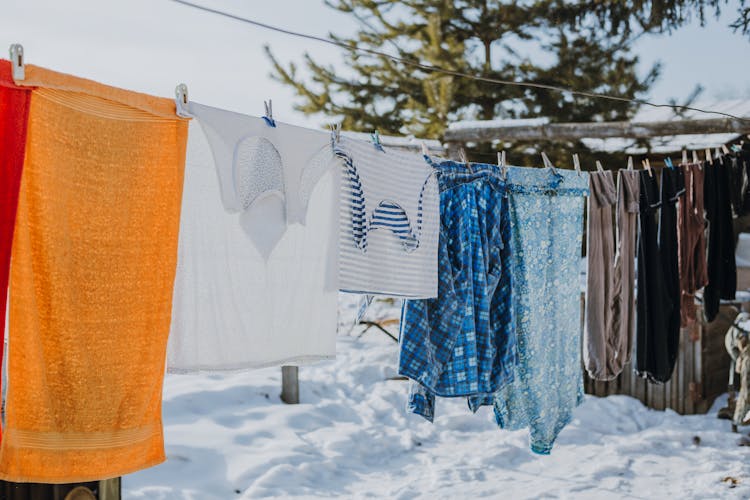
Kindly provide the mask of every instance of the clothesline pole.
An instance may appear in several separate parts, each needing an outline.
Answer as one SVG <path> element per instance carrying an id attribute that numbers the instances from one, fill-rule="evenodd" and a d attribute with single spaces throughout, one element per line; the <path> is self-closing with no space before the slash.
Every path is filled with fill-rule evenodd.
<path id="1" fill-rule="evenodd" d="M 298 366 L 282 366 L 282 388 L 281 397 L 282 401 L 288 404 L 299 404 L 299 391 Z"/>

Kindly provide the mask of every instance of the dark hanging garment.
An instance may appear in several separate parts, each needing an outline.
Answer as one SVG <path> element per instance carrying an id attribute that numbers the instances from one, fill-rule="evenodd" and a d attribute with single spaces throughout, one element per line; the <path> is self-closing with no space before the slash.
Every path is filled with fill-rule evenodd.
<path id="1" fill-rule="evenodd" d="M 670 371 L 669 355 L 666 348 L 666 339 L 669 328 L 673 304 L 668 292 L 667 283 L 659 248 L 657 216 L 661 202 L 655 175 L 645 170 L 640 172 L 640 223 L 638 239 L 636 359 L 636 371 L 638 375 L 653 381 L 660 381 L 658 376 Z"/>
<path id="2" fill-rule="evenodd" d="M 728 171 L 732 213 L 734 217 L 740 217 L 748 214 L 747 203 L 749 183 L 748 180 L 748 173 L 742 158 L 739 154 L 731 154 L 723 157 L 723 161 L 726 166 Z"/>
<path id="3" fill-rule="evenodd" d="M 666 292 L 669 298 L 668 325 L 666 332 L 655 332 L 653 343 L 657 351 L 665 350 L 667 362 L 665 367 L 659 364 L 660 371 L 651 374 L 656 381 L 665 382 L 671 378 L 679 347 L 681 316 L 680 304 L 681 300 L 678 252 L 677 212 L 677 203 L 684 201 L 685 186 L 684 173 L 682 169 L 672 168 L 664 168 L 661 173 L 661 201 L 659 225 L 659 249 L 666 286 Z M 658 356 L 663 356 L 660 351 Z"/>
<path id="4" fill-rule="evenodd" d="M 705 172 L 702 165 L 698 163 L 681 165 L 684 175 L 686 192 L 680 201 L 678 212 L 678 234 L 680 270 L 681 301 L 680 310 L 682 327 L 688 327 L 694 324 L 697 319 L 697 308 L 695 302 L 695 293 L 706 285 L 707 281 L 706 258 L 706 224 L 704 204 L 704 186 Z"/>
<path id="5" fill-rule="evenodd" d="M 738 163 L 744 171 L 746 179 L 748 179 L 748 183 L 746 188 L 746 192 L 744 198 L 744 203 L 742 213 L 746 215 L 750 214 L 750 143 L 744 143 L 741 150 L 737 152 L 737 159 Z"/>
<path id="6" fill-rule="evenodd" d="M 730 198 L 730 180 L 728 156 L 713 160 L 713 165 L 707 161 L 704 165 L 705 173 L 704 196 L 706 215 L 708 222 L 708 248 L 707 259 L 708 283 L 704 290 L 704 314 L 707 321 L 713 321 L 718 314 L 720 299 L 731 300 L 735 299 L 736 281 L 736 267 L 734 251 L 734 240 L 732 214 Z"/>

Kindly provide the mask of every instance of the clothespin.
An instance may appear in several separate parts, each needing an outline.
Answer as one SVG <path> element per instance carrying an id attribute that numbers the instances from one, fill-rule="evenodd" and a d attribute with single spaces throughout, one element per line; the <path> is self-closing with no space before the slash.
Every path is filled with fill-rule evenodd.
<path id="1" fill-rule="evenodd" d="M 628 156 L 628 157 L 627 169 L 630 171 L 634 170 L 634 164 L 632 156 Z"/>
<path id="2" fill-rule="evenodd" d="M 385 152 L 380 140 L 379 132 L 376 129 L 371 135 L 372 142 L 375 148 L 382 152 Z"/>
<path id="3" fill-rule="evenodd" d="M 545 168 L 549 168 L 550 170 L 554 171 L 555 169 L 545 152 L 541 152 L 542 160 L 543 158 L 543 163 Z"/>
<path id="4" fill-rule="evenodd" d="M 731 146 L 731 150 L 736 153 L 740 152 L 742 148 L 741 147 L 740 145 L 734 144 L 732 145 Z"/>
<path id="5" fill-rule="evenodd" d="M 469 170 L 473 175 L 473 170 L 467 158 L 466 153 L 463 147 L 462 147 L 460 148 L 459 149 L 459 154 L 460 162 L 464 164 Z"/>
<path id="6" fill-rule="evenodd" d="M 187 84 L 181 83 L 176 86 L 175 91 L 175 98 L 176 114 L 181 117 L 185 118 L 189 118 L 192 116 L 188 109 L 188 89 Z"/>
<path id="7" fill-rule="evenodd" d="M 726 145 L 722 145 L 721 148 L 724 154 L 726 155 L 730 154 L 730 152 Z"/>
<path id="8" fill-rule="evenodd" d="M 720 159 L 722 156 L 721 149 L 720 151 L 719 147 L 716 147 L 714 150 L 714 158 L 716 159 Z"/>
<path id="9" fill-rule="evenodd" d="M 682 160 L 681 164 L 683 165 L 687 165 L 688 163 L 688 158 L 687 151 L 688 150 L 684 149 L 682 151 Z"/>
<path id="10" fill-rule="evenodd" d="M 670 169 L 674 169 L 674 166 L 670 157 L 666 157 L 664 161 L 666 167 L 667 167 Z"/>
<path id="11" fill-rule="evenodd" d="M 600 161 L 598 160 L 595 161 L 597 169 L 598 172 L 602 173 L 605 171 Z"/>
<path id="12" fill-rule="evenodd" d="M 642 160 L 642 163 L 643 167 L 648 173 L 650 177 L 653 177 L 653 173 L 651 169 L 650 163 L 647 158 L 646 160 Z"/>
<path id="13" fill-rule="evenodd" d="M 272 108 L 272 100 L 269 99 L 268 101 L 264 101 L 265 115 L 262 117 L 268 126 L 272 127 L 276 127 L 276 123 L 273 117 Z"/>
<path id="14" fill-rule="evenodd" d="M 22 44 L 15 43 L 11 45 L 9 49 L 12 68 L 12 77 L 14 81 L 21 81 L 25 79 L 24 53 Z"/>
<path id="15" fill-rule="evenodd" d="M 501 169 L 502 174 L 504 179 L 507 179 L 507 173 L 506 154 L 504 150 L 501 150 L 503 151 L 497 153 L 498 159 L 498 165 Z"/>
<path id="16" fill-rule="evenodd" d="M 579 157 L 577 153 L 574 153 L 572 156 L 574 165 L 574 169 L 578 174 L 580 177 L 581 173 L 581 168 L 580 161 Z"/>
<path id="17" fill-rule="evenodd" d="M 429 150 L 425 142 L 423 141 L 421 141 L 421 148 L 423 156 L 429 156 Z"/>
<path id="18" fill-rule="evenodd" d="M 331 142 L 332 148 L 336 146 L 340 140 L 340 134 L 341 126 L 340 122 L 335 124 L 331 124 L 330 126 L 331 134 Z"/>
<path id="19" fill-rule="evenodd" d="M 697 151 L 693 150 L 692 153 L 692 155 L 693 163 L 698 164 L 700 164 L 700 160 Z"/>
<path id="20" fill-rule="evenodd" d="M 713 165 L 713 161 L 710 150 L 711 149 L 707 148 L 705 150 L 706 157 L 706 161 L 710 164 Z"/>

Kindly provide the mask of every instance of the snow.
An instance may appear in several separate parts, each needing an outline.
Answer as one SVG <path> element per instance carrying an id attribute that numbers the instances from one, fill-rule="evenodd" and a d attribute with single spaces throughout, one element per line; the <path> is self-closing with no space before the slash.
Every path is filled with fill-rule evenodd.
<path id="1" fill-rule="evenodd" d="M 429 498 L 574 498 L 579 499 L 668 497 L 684 499 L 723 498 L 750 498 L 750 469 L 747 449 L 735 445 L 739 435 L 731 433 L 729 422 L 715 418 L 716 409 L 726 401 L 718 401 L 708 415 L 688 416 L 646 409 L 639 401 L 625 396 L 589 397 L 577 410 L 571 424 L 562 432 L 550 457 L 537 456 L 528 449 L 527 431 L 503 432 L 495 426 L 489 408 L 472 415 L 463 400 L 439 399 L 434 425 L 404 412 L 407 383 L 396 379 L 397 343 L 372 327 L 362 335 L 362 327 L 350 328 L 358 304 L 352 298 L 343 297 L 337 360 L 300 368 L 301 405 L 285 405 L 279 400 L 280 368 L 221 375 L 167 375 L 164 388 L 164 418 L 167 461 L 161 465 L 123 478 L 125 499 L 221 499 L 266 497 Z M 398 306 L 376 301 L 367 316 L 372 319 L 398 318 Z M 396 324 L 387 326 L 395 334 Z"/>
<path id="2" fill-rule="evenodd" d="M 474 120 L 469 120 L 454 122 L 448 125 L 449 130 L 459 130 L 481 128 L 489 128 L 525 126 L 530 127 L 546 125 L 550 123 L 549 118 L 543 117 L 541 118 L 513 119 Z"/>

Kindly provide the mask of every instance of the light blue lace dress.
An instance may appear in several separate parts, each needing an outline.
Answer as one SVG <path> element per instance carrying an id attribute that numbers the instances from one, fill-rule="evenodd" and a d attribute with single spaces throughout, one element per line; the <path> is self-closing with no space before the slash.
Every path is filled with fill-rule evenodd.
<path id="1" fill-rule="evenodd" d="M 582 368 L 580 354 L 581 331 L 579 266 L 582 246 L 584 201 L 588 191 L 588 174 L 563 170 L 511 167 L 508 172 L 507 184 L 511 225 L 511 242 L 513 259 L 513 300 L 516 325 L 518 360 L 512 382 L 504 386 L 495 394 L 494 409 L 499 427 L 510 429 L 530 428 L 531 450 L 537 453 L 548 455 L 558 434 L 571 418 L 573 410 L 583 399 Z"/>

